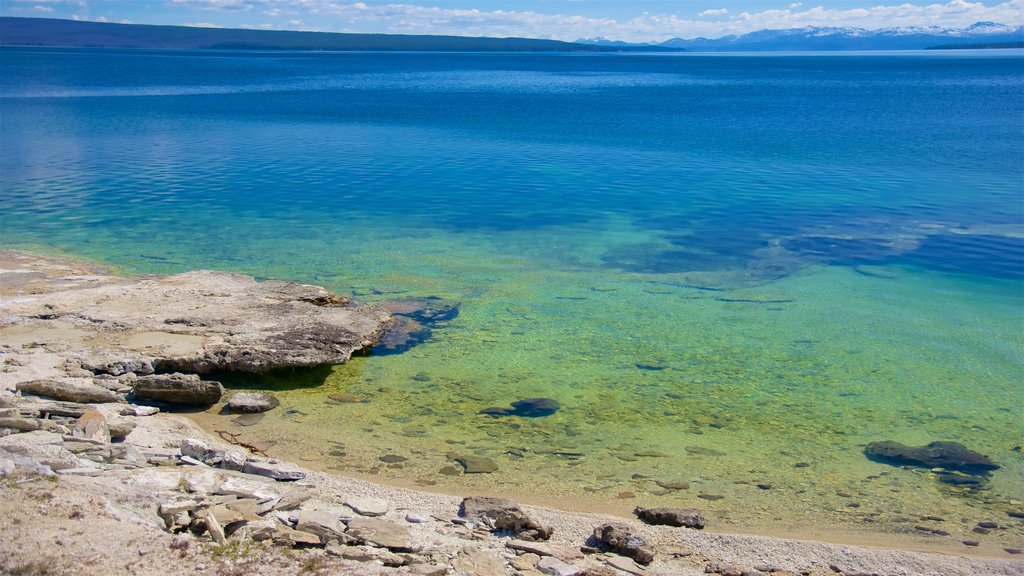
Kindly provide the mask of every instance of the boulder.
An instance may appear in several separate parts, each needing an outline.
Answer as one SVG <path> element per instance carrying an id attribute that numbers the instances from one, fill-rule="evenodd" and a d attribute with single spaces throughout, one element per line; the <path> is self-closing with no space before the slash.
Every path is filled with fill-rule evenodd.
<path id="1" fill-rule="evenodd" d="M 640 520 L 648 524 L 703 529 L 705 525 L 705 519 L 700 510 L 694 509 L 659 508 L 647 508 L 637 507 L 634 512 Z"/>
<path id="2" fill-rule="evenodd" d="M 136 379 L 132 389 L 132 395 L 134 399 L 186 405 L 210 405 L 219 401 L 224 393 L 224 388 L 219 382 L 201 380 L 198 375 L 175 373 L 146 376 Z"/>
<path id="3" fill-rule="evenodd" d="M 956 442 L 946 441 L 936 441 L 923 446 L 909 446 L 893 441 L 882 441 L 869 443 L 863 452 L 870 459 L 894 465 L 908 465 L 927 468 L 941 468 L 971 473 L 985 472 L 1001 468 L 986 456 L 971 450 Z"/>
<path id="4" fill-rule="evenodd" d="M 72 437 L 106 443 L 111 442 L 111 435 L 105 417 L 99 412 L 95 410 L 90 410 L 81 416 L 75 423 L 72 433 Z"/>
<path id="5" fill-rule="evenodd" d="M 495 531 L 509 531 L 517 538 L 528 541 L 548 540 L 554 531 L 551 527 L 542 525 L 531 518 L 513 501 L 505 499 L 486 497 L 467 497 L 463 501 L 460 508 L 460 516 L 470 519 L 479 518 L 487 518 Z"/>
<path id="6" fill-rule="evenodd" d="M 654 552 L 648 545 L 644 539 L 633 534 L 629 527 L 611 524 L 604 524 L 595 528 L 594 533 L 594 538 L 615 552 L 632 558 L 641 564 L 648 564 L 654 560 Z"/>
<path id="7" fill-rule="evenodd" d="M 240 392 L 232 395 L 228 400 L 225 407 L 230 413 L 260 413 L 268 411 L 279 406 L 280 402 L 274 395 L 264 392 Z"/>
<path id="8" fill-rule="evenodd" d="M 92 383 L 70 380 L 66 381 L 46 380 L 35 380 L 16 384 L 15 388 L 25 394 L 29 394 L 51 398 L 55 400 L 79 403 L 108 403 L 117 402 L 121 399 L 113 392 Z"/>

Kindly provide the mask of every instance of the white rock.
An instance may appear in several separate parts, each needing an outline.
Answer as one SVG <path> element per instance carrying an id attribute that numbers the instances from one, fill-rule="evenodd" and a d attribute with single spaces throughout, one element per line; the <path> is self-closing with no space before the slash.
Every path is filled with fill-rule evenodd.
<path id="1" fill-rule="evenodd" d="M 225 469 L 240 471 L 244 468 L 247 458 L 245 454 L 237 450 L 229 449 L 224 453 L 221 467 Z"/>
<path id="2" fill-rule="evenodd" d="M 222 485 L 224 481 L 223 477 L 210 469 L 194 469 L 183 473 L 184 485 L 188 492 L 195 493 L 203 495 L 215 493 Z"/>
<path id="3" fill-rule="evenodd" d="M 371 497 L 351 497 L 344 502 L 345 505 L 360 514 L 366 516 L 374 517 L 386 514 L 389 508 L 389 503 L 382 499 Z"/>
<path id="4" fill-rule="evenodd" d="M 82 468 L 74 468 L 57 470 L 57 475 L 78 476 L 83 476 L 94 477 L 102 474 L 102 470 L 98 468 L 80 467 Z"/>
<path id="5" fill-rule="evenodd" d="M 120 415 L 125 416 L 143 417 L 155 415 L 160 411 L 158 407 L 135 405 L 129 405 L 120 410 Z"/>
<path id="6" fill-rule="evenodd" d="M 292 481 L 302 479 L 306 477 L 306 473 L 296 468 L 277 463 L 273 463 L 269 461 L 255 460 L 250 459 L 245 464 L 243 468 L 243 472 L 267 477 L 281 481 Z"/>
<path id="7" fill-rule="evenodd" d="M 405 520 L 411 523 L 424 523 L 429 522 L 429 518 L 425 516 L 419 514 L 413 513 L 409 513 L 405 516 Z"/>

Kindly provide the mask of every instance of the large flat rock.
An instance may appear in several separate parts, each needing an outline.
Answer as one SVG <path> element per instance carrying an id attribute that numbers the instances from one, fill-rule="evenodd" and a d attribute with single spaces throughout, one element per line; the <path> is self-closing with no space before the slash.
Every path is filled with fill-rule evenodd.
<path id="1" fill-rule="evenodd" d="M 73 356 L 74 362 L 49 366 L 41 356 L 34 372 L 26 369 L 26 380 L 49 376 L 84 377 L 86 372 L 115 374 L 177 371 L 201 374 L 233 370 L 261 372 L 280 367 L 300 367 L 347 362 L 353 352 L 376 342 L 392 317 L 386 310 L 357 305 L 318 286 L 273 281 L 258 282 L 250 276 L 214 271 L 198 271 L 168 276 L 118 277 L 83 264 L 0 250 L 0 340 L 6 347 L 43 349 L 64 360 Z"/>

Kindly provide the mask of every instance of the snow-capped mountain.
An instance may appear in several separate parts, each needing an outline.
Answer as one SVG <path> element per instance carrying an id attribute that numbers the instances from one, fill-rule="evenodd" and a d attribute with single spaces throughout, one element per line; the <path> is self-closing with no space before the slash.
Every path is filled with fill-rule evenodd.
<path id="1" fill-rule="evenodd" d="M 647 44 L 698 51 L 853 50 L 907 50 L 956 45 L 1010 45 L 1024 43 L 1024 26 L 1011 26 L 990 22 L 978 22 L 966 28 L 957 29 L 934 26 L 928 27 L 895 27 L 872 30 L 848 27 L 815 27 L 775 30 L 762 30 L 742 35 L 731 35 L 713 39 L 703 38 L 686 39 L 674 38 L 664 42 Z M 600 37 L 576 40 L 577 42 L 604 45 L 629 45 L 619 41 L 613 41 Z M 645 44 L 631 44 L 641 46 Z"/>

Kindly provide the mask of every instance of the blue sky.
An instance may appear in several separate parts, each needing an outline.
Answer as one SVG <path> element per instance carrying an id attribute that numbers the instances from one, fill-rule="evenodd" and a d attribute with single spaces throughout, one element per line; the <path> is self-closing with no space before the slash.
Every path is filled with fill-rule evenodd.
<path id="1" fill-rule="evenodd" d="M 0 15 L 47 17 L 130 23 L 374 33 L 447 34 L 478 36 L 522 36 L 568 40 L 598 36 L 629 41 L 661 41 L 674 37 L 716 37 L 768 28 L 788 28 L 808 26 L 852 26 L 873 29 L 897 26 L 965 27 L 977 21 L 992 21 L 1012 25 L 1024 24 L 1024 0 L 821 0 L 817 1 L 765 0 L 392 0 L 388 1 L 314 0 L 0 0 Z"/>

